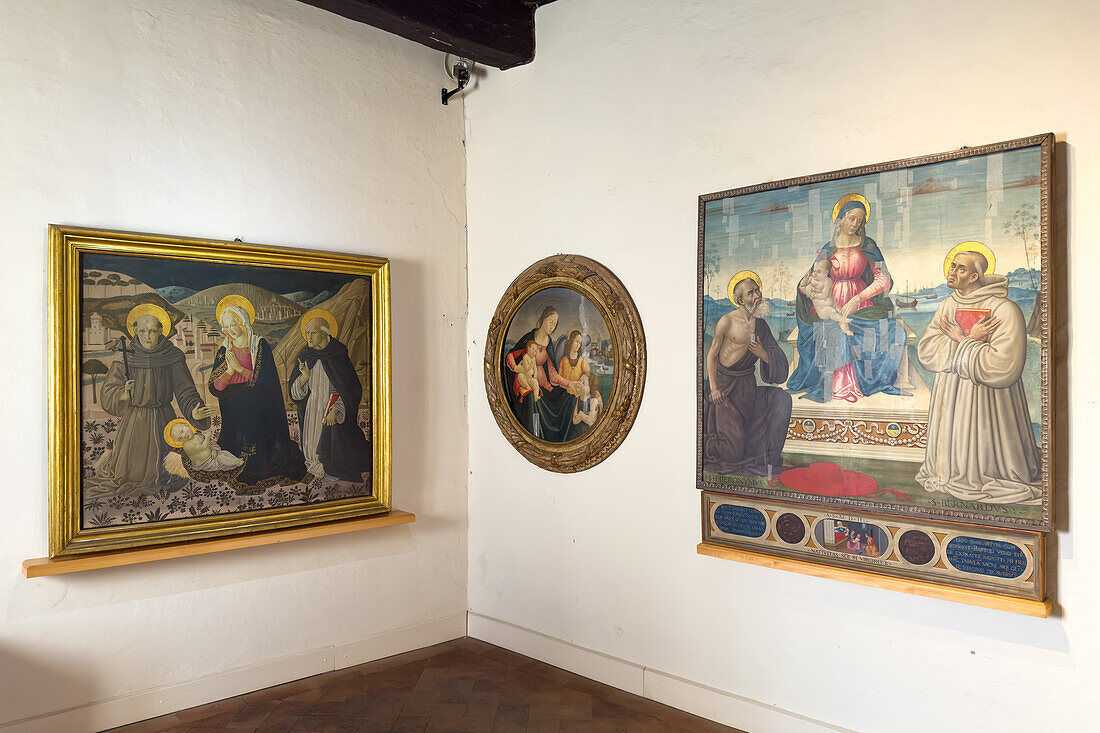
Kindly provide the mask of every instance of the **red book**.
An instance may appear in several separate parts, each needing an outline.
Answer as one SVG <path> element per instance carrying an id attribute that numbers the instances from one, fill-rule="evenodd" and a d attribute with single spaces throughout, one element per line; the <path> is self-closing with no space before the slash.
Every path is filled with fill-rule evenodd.
<path id="1" fill-rule="evenodd" d="M 978 321 L 990 315 L 991 309 L 970 309 L 958 308 L 955 312 L 955 320 L 960 325 L 963 330 L 964 334 L 969 336 L 971 330 Z"/>
<path id="2" fill-rule="evenodd" d="M 332 408 L 340 398 L 338 393 L 331 393 L 329 401 L 327 405 L 323 416 L 323 420 L 327 418 L 329 413 Z"/>

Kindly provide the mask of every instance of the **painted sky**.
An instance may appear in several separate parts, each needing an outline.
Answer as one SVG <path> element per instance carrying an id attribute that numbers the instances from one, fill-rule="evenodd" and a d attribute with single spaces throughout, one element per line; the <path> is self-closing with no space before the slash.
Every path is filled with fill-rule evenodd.
<path id="1" fill-rule="evenodd" d="M 904 291 L 906 280 L 913 290 L 943 283 L 943 261 L 948 251 L 959 242 L 974 240 L 987 244 L 997 256 L 996 271 L 1001 274 L 1028 265 L 1021 238 L 1003 231 L 1003 226 L 1022 205 L 1030 203 L 1039 211 L 1040 148 L 1036 146 L 1017 150 L 716 200 L 706 203 L 705 244 L 708 253 L 719 253 L 719 274 L 711 279 L 707 291 L 712 298 L 725 298 L 730 277 L 744 268 L 759 273 L 765 282 L 764 295 L 789 301 L 794 298 L 793 285 L 782 293 L 770 286 L 778 269 L 785 265 L 796 281 L 810 267 L 818 250 L 831 239 L 833 207 L 838 200 L 851 192 L 866 196 L 872 208 L 865 232 L 878 243 L 895 283 L 894 294 Z M 1039 270 L 1038 261 L 1029 264 Z"/>
<path id="2" fill-rule="evenodd" d="M 546 306 L 552 306 L 559 312 L 559 324 L 553 335 L 555 341 L 562 335 L 566 335 L 573 330 L 578 330 L 597 342 L 610 338 L 609 330 L 598 310 L 587 298 L 573 290 L 558 287 L 542 290 L 530 297 L 519 309 L 509 325 L 505 339 L 509 343 L 513 343 L 521 336 L 535 327 L 538 318 Z"/>
<path id="3" fill-rule="evenodd" d="M 279 294 L 298 291 L 320 292 L 324 290 L 335 291 L 344 284 L 355 279 L 357 275 L 255 266 L 179 260 L 148 256 L 84 254 L 80 262 L 84 270 L 103 270 L 122 273 L 138 279 L 155 289 L 173 285 L 186 287 L 198 291 L 214 286 L 233 283 L 248 283 Z"/>

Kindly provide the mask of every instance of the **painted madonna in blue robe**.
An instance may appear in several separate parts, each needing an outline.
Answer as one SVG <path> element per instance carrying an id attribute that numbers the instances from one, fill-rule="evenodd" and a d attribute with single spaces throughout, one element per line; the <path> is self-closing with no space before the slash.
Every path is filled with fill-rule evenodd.
<path id="1" fill-rule="evenodd" d="M 853 197 L 841 207 L 834 221 L 832 239 L 819 250 L 815 261 L 828 260 L 832 299 L 841 314 L 849 317 L 850 336 L 836 320 L 822 320 L 806 292 L 809 275 L 800 282 L 796 301 L 798 365 L 786 384 L 788 390 L 816 402 L 840 399 L 852 402 L 877 393 L 900 395 L 906 394 L 896 387 L 899 365 L 906 346 L 906 331 L 895 316 L 894 305 L 888 296 L 894 284 L 877 243 L 864 232 L 868 210 L 864 199 Z"/>

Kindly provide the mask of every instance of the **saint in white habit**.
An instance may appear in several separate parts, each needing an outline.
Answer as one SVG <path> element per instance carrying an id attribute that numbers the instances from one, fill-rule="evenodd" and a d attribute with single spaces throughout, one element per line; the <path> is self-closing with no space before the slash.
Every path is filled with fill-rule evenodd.
<path id="1" fill-rule="evenodd" d="M 1008 279 L 992 273 L 988 257 L 976 251 L 958 251 L 949 265 L 947 283 L 953 292 L 942 304 L 917 344 L 919 363 L 935 375 L 931 398 L 926 458 L 915 479 L 929 492 L 947 492 L 958 499 L 999 504 L 1040 504 L 1041 464 L 1021 378 L 1027 350 L 1025 323 L 1020 307 L 1007 298 Z"/>
<path id="2" fill-rule="evenodd" d="M 328 312 L 317 309 L 305 314 L 302 329 L 307 344 L 299 355 L 290 380 L 290 395 L 298 407 L 301 444 L 309 472 L 318 477 L 328 476 L 342 481 L 361 482 L 364 474 L 370 471 L 372 458 L 370 445 L 357 423 L 359 405 L 362 397 L 362 386 L 349 358 L 346 346 L 332 336 L 336 321 Z M 324 317 L 309 317 L 315 313 L 323 313 Z"/>

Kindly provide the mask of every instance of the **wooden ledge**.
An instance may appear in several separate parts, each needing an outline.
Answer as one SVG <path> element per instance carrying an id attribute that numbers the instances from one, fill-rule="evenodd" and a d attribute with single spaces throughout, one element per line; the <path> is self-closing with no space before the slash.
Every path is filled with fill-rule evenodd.
<path id="1" fill-rule="evenodd" d="M 393 510 L 384 514 L 311 526 L 291 528 L 238 536 L 201 540 L 185 543 L 97 553 L 63 558 L 36 558 L 23 561 L 22 570 L 25 577 L 30 578 L 86 571 L 244 548 L 275 544 L 310 538 L 334 535 L 364 530 L 411 523 L 415 522 L 415 514 L 399 510 Z"/>
<path id="2" fill-rule="evenodd" d="M 736 548 L 702 542 L 697 545 L 697 553 L 706 556 L 736 561 L 828 579 L 880 588 L 922 596 L 1043 618 L 1050 616 L 1052 612 L 1052 601 L 1026 599 L 948 586 L 924 581 L 890 577 L 883 575 L 824 565 L 802 560 L 782 557 Z"/>

